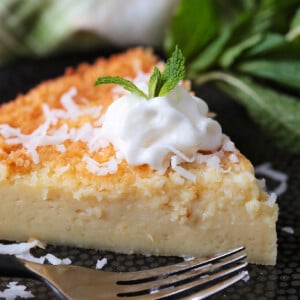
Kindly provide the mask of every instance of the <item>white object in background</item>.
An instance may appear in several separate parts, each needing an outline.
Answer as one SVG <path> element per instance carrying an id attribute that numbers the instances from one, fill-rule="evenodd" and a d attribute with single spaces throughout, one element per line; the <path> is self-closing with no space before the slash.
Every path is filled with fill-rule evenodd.
<path id="1" fill-rule="evenodd" d="M 163 39 L 165 33 L 164 29 L 169 22 L 179 0 L 108 0 L 101 2 L 95 10 L 91 9 L 87 10 L 86 13 L 76 20 L 76 24 L 74 24 L 78 29 L 91 31 L 106 40 L 116 45 L 126 46 L 131 45 L 160 45 Z"/>

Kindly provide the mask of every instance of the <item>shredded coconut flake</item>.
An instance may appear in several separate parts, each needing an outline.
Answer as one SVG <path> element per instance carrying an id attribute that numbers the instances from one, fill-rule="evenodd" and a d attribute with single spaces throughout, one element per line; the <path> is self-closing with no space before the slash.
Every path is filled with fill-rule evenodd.
<path id="1" fill-rule="evenodd" d="M 94 152 L 99 150 L 99 149 L 108 147 L 110 143 L 109 142 L 102 134 L 101 132 L 101 128 L 93 128 L 92 134 L 90 136 L 89 140 L 86 140 L 88 147 L 90 152 Z"/>
<path id="2" fill-rule="evenodd" d="M 173 155 L 171 158 L 171 166 L 173 170 L 183 177 L 188 179 L 192 181 L 194 184 L 196 181 L 196 176 L 192 173 L 188 171 L 182 167 L 178 165 L 181 160 L 181 158 L 177 158 L 179 157 L 177 155 Z"/>
<path id="3" fill-rule="evenodd" d="M 210 167 L 220 171 L 223 173 L 228 173 L 231 171 L 231 167 L 225 169 L 221 168 L 221 160 L 224 155 L 224 151 L 230 152 L 235 151 L 235 147 L 233 142 L 226 136 L 224 135 L 223 141 L 223 145 L 222 149 L 211 154 L 207 154 L 195 153 L 192 157 L 188 157 L 183 153 L 173 147 L 169 147 L 174 154 L 171 158 L 171 168 L 182 176 L 194 182 L 196 181 L 195 176 L 190 172 L 183 168 L 180 164 L 188 162 L 188 163 L 195 162 L 199 163 L 203 163 Z M 234 153 L 230 153 L 229 159 L 234 163 L 238 163 L 238 156 Z M 166 171 L 161 169 L 160 173 L 162 174 Z"/>
<path id="4" fill-rule="evenodd" d="M 271 178 L 275 180 L 282 181 L 287 181 L 288 177 L 285 173 L 273 169 L 271 163 L 267 162 L 268 163 L 265 163 L 256 167 L 255 170 L 257 173 L 267 175 Z"/>
<path id="5" fill-rule="evenodd" d="M 107 264 L 107 260 L 108 259 L 104 258 L 100 260 L 97 260 L 96 267 L 96 269 L 101 269 Z"/>
<path id="6" fill-rule="evenodd" d="M 183 168 L 184 167 L 178 166 L 172 166 L 173 170 L 175 171 L 183 177 L 188 179 L 192 181 L 194 183 L 196 183 L 196 176 L 192 173 Z"/>
<path id="7" fill-rule="evenodd" d="M 49 118 L 55 121 L 58 119 L 65 119 L 76 120 L 83 115 L 88 115 L 94 118 L 98 118 L 100 115 L 102 107 L 100 106 L 94 107 L 82 108 L 78 105 L 75 102 L 73 98 L 77 95 L 77 90 L 75 87 L 71 87 L 69 91 L 62 95 L 61 99 L 61 103 L 64 109 L 57 109 L 49 110 L 47 111 L 48 115 L 48 119 Z"/>
<path id="8" fill-rule="evenodd" d="M 276 202 L 277 196 L 275 193 L 271 193 L 269 196 L 268 201 L 267 199 L 267 204 L 271 207 L 273 207 Z"/>
<path id="9" fill-rule="evenodd" d="M 210 157 L 209 157 L 206 162 L 206 163 L 208 167 L 212 167 L 216 169 L 218 169 L 220 164 L 220 158 L 218 156 L 214 155 Z"/>
<path id="10" fill-rule="evenodd" d="M 63 173 L 67 171 L 70 167 L 69 163 L 68 165 L 64 166 L 65 167 L 58 168 L 58 172 Z"/>
<path id="11" fill-rule="evenodd" d="M 7 288 L 5 290 L 1 291 L 0 292 L 0 298 L 3 298 L 7 300 L 13 300 L 17 298 L 18 297 L 25 299 L 32 298 L 34 298 L 34 296 L 31 291 L 26 291 L 27 287 L 23 285 L 19 285 L 18 282 L 14 281 L 7 284 Z"/>
<path id="12" fill-rule="evenodd" d="M 191 162 L 195 161 L 195 156 L 191 157 L 186 156 L 183 152 L 180 151 L 173 147 L 169 146 L 167 147 L 175 154 L 176 160 L 178 164 L 182 162 Z"/>
<path id="13" fill-rule="evenodd" d="M 230 137 L 224 136 L 223 146 L 223 150 L 227 152 L 231 152 L 235 151 L 235 146 L 233 142 L 228 138 Z"/>
<path id="14" fill-rule="evenodd" d="M 287 233 L 293 235 L 295 232 L 293 228 L 289 226 L 286 226 L 281 228 L 282 231 Z"/>
<path id="15" fill-rule="evenodd" d="M 229 158 L 232 163 L 237 163 L 239 161 L 237 155 L 233 153 L 231 154 L 230 154 Z"/>
<path id="16" fill-rule="evenodd" d="M 149 293 L 150 291 L 150 295 L 155 294 L 161 291 L 162 290 L 158 287 L 151 287 Z"/>
<path id="17" fill-rule="evenodd" d="M 191 256 L 186 256 L 188 257 L 183 257 L 184 261 L 186 262 L 191 261 L 195 259 L 195 257 Z"/>
<path id="18" fill-rule="evenodd" d="M 62 144 L 58 144 L 60 145 L 56 145 L 57 152 L 58 151 L 63 153 L 66 152 L 66 147 Z"/>
<path id="19" fill-rule="evenodd" d="M 241 272 L 243 276 L 242 280 L 245 282 L 248 282 L 246 281 L 250 280 L 250 276 L 248 271 L 243 271 Z"/>
<path id="20" fill-rule="evenodd" d="M 261 189 L 265 189 L 266 187 L 266 182 L 264 178 L 262 179 L 257 179 L 257 183 L 258 185 Z"/>
<path id="21" fill-rule="evenodd" d="M 206 154 L 208 155 L 198 153 L 196 156 L 196 161 L 199 163 L 204 163 L 209 167 L 210 167 L 214 168 L 218 170 L 222 169 L 220 167 L 221 158 L 222 158 L 224 154 L 222 151 L 219 151 L 213 154 Z M 226 170 L 222 170 L 225 171 L 226 174 Z"/>
<path id="22" fill-rule="evenodd" d="M 271 179 L 279 182 L 279 184 L 272 192 L 279 196 L 285 193 L 287 189 L 288 185 L 287 184 L 288 178 L 287 174 L 284 173 L 280 171 L 276 170 L 273 169 L 271 163 L 267 162 L 268 163 L 265 163 L 256 167 L 255 170 L 256 174 L 257 174 L 269 177 Z"/>
<path id="23" fill-rule="evenodd" d="M 10 244 L 0 244 L 0 254 L 15 255 L 17 255 L 25 253 L 30 251 L 30 249 L 37 247 L 43 247 L 43 246 L 38 240 L 34 240 L 34 241 L 24 243 Z"/>
<path id="24" fill-rule="evenodd" d="M 88 171 L 99 176 L 104 176 L 108 174 L 112 174 L 116 173 L 118 169 L 118 165 L 117 160 L 113 157 L 109 159 L 109 161 L 100 164 L 95 160 L 85 155 L 82 160 L 86 163 L 86 167 Z"/>
<path id="25" fill-rule="evenodd" d="M 72 261 L 68 258 L 64 258 L 62 259 L 58 258 L 52 254 L 49 253 L 44 256 L 45 257 L 45 261 L 46 259 L 50 264 L 55 265 L 67 265 L 71 264 Z"/>
<path id="26" fill-rule="evenodd" d="M 65 152 L 66 150 L 63 144 L 66 140 L 82 141 L 88 144 L 90 151 L 96 151 L 100 148 L 108 146 L 108 142 L 101 136 L 99 128 L 95 128 L 86 122 L 81 128 L 76 129 L 74 128 L 70 129 L 66 124 L 58 128 L 52 128 L 52 125 L 56 125 L 59 119 L 66 119 L 75 120 L 84 115 L 88 115 L 95 119 L 100 117 L 100 114 L 102 107 L 98 106 L 86 108 L 82 108 L 76 104 L 73 98 L 77 93 L 76 88 L 72 88 L 61 96 L 61 103 L 64 109 L 50 109 L 48 105 L 44 104 L 42 107 L 46 121 L 42 124 L 30 134 L 23 134 L 19 128 L 14 128 L 6 124 L 0 125 L 0 134 L 4 137 L 7 144 L 22 144 L 32 158 L 33 162 L 38 165 L 39 161 L 39 156 L 37 150 L 39 146 L 55 145 L 58 151 Z"/>
<path id="27" fill-rule="evenodd" d="M 71 264 L 71 260 L 69 258 L 61 259 L 58 258 L 51 254 L 47 254 L 44 256 L 39 257 L 35 257 L 30 253 L 30 249 L 31 249 L 37 246 L 42 248 L 42 244 L 38 240 L 34 240 L 34 241 L 26 243 L 12 244 L 0 244 L 0 254 L 3 254 L 14 255 L 18 258 L 37 263 L 43 264 L 46 260 L 50 263 L 55 265 L 62 264 Z"/>

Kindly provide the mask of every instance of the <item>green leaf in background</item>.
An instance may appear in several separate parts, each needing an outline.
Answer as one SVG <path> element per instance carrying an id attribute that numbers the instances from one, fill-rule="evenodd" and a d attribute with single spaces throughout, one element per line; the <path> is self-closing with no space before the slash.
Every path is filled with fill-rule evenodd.
<path id="1" fill-rule="evenodd" d="M 200 7 L 207 5 L 207 1 L 197 1 L 182 0 L 180 8 L 173 20 L 172 25 L 177 24 L 176 30 L 172 27 L 166 39 L 172 41 L 171 46 L 180 41 L 190 55 L 187 63 L 188 77 L 200 85 L 210 81 L 216 82 L 220 81 L 227 82 L 221 85 L 223 90 L 231 94 L 232 98 L 247 108 L 254 121 L 261 125 L 283 146 L 288 150 L 300 153 L 300 99 L 297 95 L 300 89 L 300 0 L 234 0 L 230 1 L 216 0 L 211 0 L 211 7 L 217 12 L 209 15 L 210 19 L 205 21 L 206 28 L 212 25 L 217 35 L 211 35 L 209 39 L 204 36 L 204 41 L 195 39 L 196 25 L 192 22 L 188 31 L 185 24 L 181 29 L 179 25 L 189 23 L 192 15 L 196 21 L 201 20 L 203 11 L 195 9 L 197 3 Z M 277 88 L 290 88 L 289 93 L 294 93 L 294 97 L 280 93 Z M 263 86 L 254 82 L 258 78 L 266 79 Z M 213 15 L 218 15 L 218 26 L 216 27 Z M 248 78 L 240 77 L 241 73 L 250 77 Z M 188 14 L 188 10 L 193 10 L 192 14 Z M 194 5 L 188 7 L 190 3 Z M 184 45 L 189 45 L 186 49 Z"/>
<path id="2" fill-rule="evenodd" d="M 249 49 L 244 53 L 244 57 L 249 57 L 260 56 L 265 54 L 279 47 L 284 45 L 287 42 L 285 36 L 277 33 L 266 33 L 261 40 L 261 41 Z"/>
<path id="3" fill-rule="evenodd" d="M 289 25 L 288 21 L 289 15 L 294 13 L 295 9 L 299 6 L 299 0 L 286 0 L 282 1 L 274 0 L 260 0 L 256 1 L 257 5 L 257 9 L 253 13 L 253 18 L 252 27 L 255 31 L 255 33 L 261 32 L 274 31 L 281 33 L 285 33 L 288 29 Z"/>
<path id="4" fill-rule="evenodd" d="M 220 64 L 223 68 L 227 68 L 231 66 L 240 55 L 246 50 L 250 48 L 259 43 L 262 39 L 262 34 L 256 34 L 242 41 L 238 44 L 226 50 L 223 54 L 220 59 Z"/>
<path id="5" fill-rule="evenodd" d="M 214 1 L 210 0 L 182 0 L 179 5 L 173 18 L 165 42 L 165 50 L 169 56 L 177 44 L 181 50 L 188 61 L 196 54 L 216 35 L 219 30 L 219 26 L 218 17 L 214 5 Z"/>
<path id="6" fill-rule="evenodd" d="M 245 12 L 249 11 L 253 11 L 256 8 L 257 4 L 257 0 L 233 0 L 229 1 L 219 0 L 213 0 L 216 4 L 217 9 L 223 13 L 219 14 L 223 24 L 230 24 L 231 22 L 239 17 Z"/>
<path id="7" fill-rule="evenodd" d="M 218 72 L 212 72 L 198 78 L 200 82 L 215 81 L 223 81 L 220 85 L 221 89 L 230 95 L 247 109 L 249 113 L 266 131 L 270 133 L 279 145 L 287 147 L 291 152 L 300 153 L 300 101 L 296 98 L 286 95 L 256 84 L 248 78 L 239 78 L 226 73 Z"/>
<path id="8" fill-rule="evenodd" d="M 260 43 L 245 51 L 240 59 L 240 62 L 247 61 L 250 59 L 255 59 L 272 60 L 276 63 L 283 60 L 292 60 L 299 61 L 300 45 L 300 37 L 292 40 L 288 40 L 285 35 L 274 33 L 266 33 Z"/>
<path id="9" fill-rule="evenodd" d="M 255 1 L 255 4 L 251 5 L 251 8 L 247 10 L 243 9 L 239 10 L 239 13 L 237 13 L 235 19 L 231 20 L 230 24 L 237 23 L 237 26 L 235 26 L 234 34 L 232 36 L 231 40 L 228 44 L 229 48 L 234 47 L 239 44 L 243 41 L 248 39 L 257 34 L 262 34 L 266 32 L 271 27 L 272 23 L 272 19 L 271 17 L 274 12 L 271 4 L 275 0 L 270 0 L 270 7 L 264 7 L 263 0 L 259 1 Z M 236 2 L 241 2 L 240 0 Z"/>
<path id="10" fill-rule="evenodd" d="M 193 60 L 189 66 L 189 77 L 193 77 L 195 73 L 206 69 L 207 68 L 212 66 L 222 52 L 226 44 L 230 38 L 232 34 L 232 32 L 231 28 L 227 27 L 221 35 L 212 42 L 202 51 L 200 55 L 195 58 L 195 60 Z"/>
<path id="11" fill-rule="evenodd" d="M 300 89 L 300 60 L 281 61 L 263 60 L 253 60 L 255 61 L 250 61 L 239 64 L 238 69 L 239 71 L 260 77 L 272 80 L 292 88 L 296 88 Z"/>
<path id="12" fill-rule="evenodd" d="M 31 52 L 35 53 L 36 52 L 30 43 L 25 39 L 31 32 L 31 31 L 35 26 L 39 13 L 48 7 L 48 1 L 16 1 L 2 0 L 0 4 L 0 65 L 6 61 L 10 61 L 16 56 L 21 56 Z"/>
<path id="13" fill-rule="evenodd" d="M 290 40 L 292 40 L 300 36 L 300 7 L 296 12 L 296 13 L 291 23 L 290 29 L 287 35 L 287 38 Z"/>
<path id="14" fill-rule="evenodd" d="M 192 79 L 196 73 L 211 67 L 216 64 L 223 51 L 228 43 L 236 33 L 240 26 L 248 21 L 249 15 L 243 13 L 237 17 L 234 21 L 224 27 L 224 28 L 217 37 L 204 48 L 200 53 L 188 66 L 189 75 Z"/>
<path id="15" fill-rule="evenodd" d="M 243 83 L 242 87 L 229 85 L 223 86 L 223 90 L 231 95 L 246 107 L 249 113 L 275 140 L 279 145 L 284 146 L 292 152 L 296 153 L 300 153 L 300 103 L 297 98 L 292 97 L 258 85 L 249 80 L 239 80 Z"/>
<path id="16" fill-rule="evenodd" d="M 249 1 L 237 0 L 236 3 L 240 3 L 240 9 L 235 13 L 236 17 L 231 20 L 231 24 L 237 22 L 238 25 L 235 29 L 230 41 L 228 42 L 227 49 L 233 48 L 232 51 L 238 54 L 244 54 L 245 51 L 240 52 L 236 49 L 243 47 L 250 43 L 250 48 L 252 48 L 251 43 L 252 37 L 258 34 L 266 35 L 278 31 L 278 33 L 285 34 L 289 27 L 288 16 L 291 13 L 299 6 L 299 0 L 285 0 L 287 1 L 269 0 Z M 228 14 L 223 7 L 224 11 L 224 14 Z M 242 8 L 248 6 L 248 10 Z M 230 6 L 226 9 L 233 9 Z M 223 61 L 221 65 L 223 67 Z"/>
<path id="17" fill-rule="evenodd" d="M 220 59 L 219 63 L 222 68 L 229 68 L 232 64 L 249 50 L 259 45 L 258 51 L 266 50 L 266 47 L 275 46 L 275 43 L 279 43 L 278 36 L 270 36 L 269 30 L 274 27 L 282 29 L 287 26 L 285 21 L 285 27 L 282 23 L 281 17 L 283 9 L 293 9 L 297 0 L 278 1 L 274 0 L 248 1 L 250 3 L 247 3 L 241 0 L 239 2 L 243 3 L 243 6 L 248 6 L 250 10 L 246 11 L 240 10 L 240 13 L 232 23 L 232 24 L 237 23 L 233 32 L 231 40 L 228 44 L 227 48 Z"/>

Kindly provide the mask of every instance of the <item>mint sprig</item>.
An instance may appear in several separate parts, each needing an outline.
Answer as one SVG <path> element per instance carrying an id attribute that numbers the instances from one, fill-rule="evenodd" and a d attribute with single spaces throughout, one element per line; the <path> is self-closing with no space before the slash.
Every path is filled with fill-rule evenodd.
<path id="1" fill-rule="evenodd" d="M 155 66 L 152 74 L 149 81 L 148 90 L 148 96 L 132 82 L 124 78 L 117 76 L 105 76 L 99 77 L 96 81 L 94 85 L 97 86 L 101 84 L 116 84 L 122 86 L 126 90 L 146 99 L 149 99 L 160 96 L 163 96 L 170 92 L 184 77 L 185 73 L 185 65 L 184 67 L 185 60 L 183 55 L 180 49 L 176 46 L 174 51 L 169 59 L 167 60 L 164 71 L 162 72 Z"/>
<path id="2" fill-rule="evenodd" d="M 149 96 L 151 91 L 156 91 L 152 97 L 163 96 L 170 92 L 184 77 L 185 73 L 185 60 L 183 55 L 180 49 L 176 46 L 174 51 L 171 56 L 167 61 L 164 71 L 161 73 L 159 69 L 154 70 L 154 72 L 151 77 L 156 77 L 152 81 L 150 77 L 149 88 Z"/>
<path id="3" fill-rule="evenodd" d="M 103 84 L 116 84 L 121 86 L 126 90 L 130 92 L 134 93 L 142 97 L 147 98 L 147 95 L 141 90 L 132 82 L 131 81 L 121 77 L 117 76 L 104 76 L 98 78 L 94 85 L 97 86 Z"/>

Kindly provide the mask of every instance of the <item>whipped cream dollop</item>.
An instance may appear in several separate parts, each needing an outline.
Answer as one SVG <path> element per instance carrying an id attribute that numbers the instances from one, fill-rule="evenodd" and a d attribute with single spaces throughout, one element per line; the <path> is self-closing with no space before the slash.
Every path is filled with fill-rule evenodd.
<path id="1" fill-rule="evenodd" d="M 190 159 L 199 151 L 215 151 L 221 146 L 222 140 L 222 129 L 218 122 L 208 117 L 208 106 L 204 101 L 197 97 L 190 95 L 188 91 L 179 85 L 165 96 L 152 98 L 148 100 L 144 99 L 133 93 L 127 94 L 116 100 L 110 105 L 102 119 L 102 132 L 105 136 L 113 145 L 116 151 L 120 152 L 129 164 L 134 166 L 146 164 L 150 165 L 153 169 L 164 170 L 170 166 L 171 158 L 174 154 L 185 158 L 185 162 Z"/>

